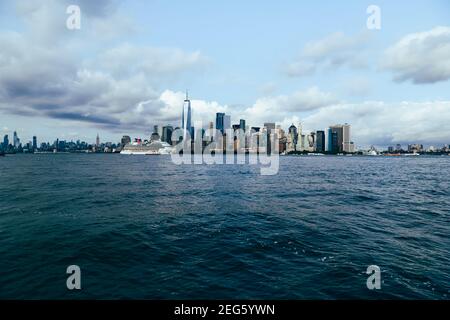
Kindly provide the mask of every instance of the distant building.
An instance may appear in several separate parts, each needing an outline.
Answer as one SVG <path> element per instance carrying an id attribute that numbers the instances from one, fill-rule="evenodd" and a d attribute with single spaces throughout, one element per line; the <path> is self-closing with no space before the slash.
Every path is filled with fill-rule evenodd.
<path id="1" fill-rule="evenodd" d="M 13 147 L 15 148 L 19 148 L 20 144 L 20 140 L 18 136 L 16 131 L 14 131 L 13 136 Z"/>
<path id="2" fill-rule="evenodd" d="M 273 129 L 274 131 L 276 127 L 276 124 L 274 123 L 264 123 L 264 129 L 265 127 L 269 134 L 272 133 Z"/>
<path id="3" fill-rule="evenodd" d="M 408 145 L 408 152 L 422 152 L 423 150 L 423 145 L 421 144 L 411 144 L 413 145 Z"/>
<path id="4" fill-rule="evenodd" d="M 7 135 L 5 135 L 3 139 L 3 148 L 4 150 L 8 149 L 9 143 L 9 136 Z"/>
<path id="5" fill-rule="evenodd" d="M 162 136 L 161 141 L 164 142 L 168 143 L 168 144 L 172 145 L 172 140 L 171 140 L 173 129 L 173 127 L 171 126 L 164 126 L 162 129 Z"/>
<path id="6" fill-rule="evenodd" d="M 37 137 L 35 136 L 33 136 L 32 147 L 33 151 L 37 150 Z"/>
<path id="7" fill-rule="evenodd" d="M 244 119 L 240 119 L 240 129 L 242 129 L 245 133 L 246 129 L 246 121 Z"/>
<path id="8" fill-rule="evenodd" d="M 323 131 L 317 131 L 316 134 L 316 152 L 323 153 L 326 151 L 325 148 L 325 132 Z"/>
<path id="9" fill-rule="evenodd" d="M 225 130 L 231 129 L 231 119 L 230 115 L 225 115 L 224 117 L 223 124 L 225 133 L 227 131 Z"/>
<path id="10" fill-rule="evenodd" d="M 100 145 L 100 139 L 99 134 L 97 134 L 96 141 L 96 147 L 99 147 Z"/>
<path id="11" fill-rule="evenodd" d="M 216 113 L 216 129 L 222 132 L 223 135 L 224 129 L 224 121 L 225 113 Z"/>
<path id="12" fill-rule="evenodd" d="M 344 124 L 342 127 L 343 140 L 342 144 L 343 142 L 342 148 L 343 152 L 350 153 L 352 152 L 352 149 L 350 136 L 351 132 L 350 133 L 351 127 L 349 124 Z"/>
<path id="13" fill-rule="evenodd" d="M 335 126 L 330 126 L 330 127 L 332 134 L 331 140 L 332 144 L 332 153 L 342 153 L 343 151 L 343 145 L 344 137 L 343 133 L 344 130 L 342 125 L 333 125 Z"/>

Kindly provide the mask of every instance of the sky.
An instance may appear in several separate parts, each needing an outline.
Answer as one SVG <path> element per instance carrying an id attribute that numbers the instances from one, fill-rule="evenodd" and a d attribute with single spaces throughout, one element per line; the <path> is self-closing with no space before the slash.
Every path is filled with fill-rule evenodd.
<path id="1" fill-rule="evenodd" d="M 102 141 L 118 142 L 123 135 L 146 138 L 152 131 L 153 125 L 179 125 L 185 92 L 189 90 L 193 111 L 193 120 L 202 122 L 205 127 L 214 120 L 216 112 L 227 112 L 235 124 L 243 117 L 251 126 L 261 126 L 266 122 L 276 122 L 286 129 L 292 124 L 301 123 L 305 131 L 323 130 L 334 123 L 349 123 L 352 127 L 352 140 L 360 147 L 416 143 L 439 146 L 450 143 L 450 3 L 445 0 L 411 1 L 368 1 L 360 0 L 340 1 L 236 1 L 193 1 L 37 0 L 0 1 L 0 132 L 2 136 L 16 131 L 23 142 L 30 141 L 35 134 L 40 142 L 60 139 L 94 141 L 98 132 Z M 67 7 L 72 4 L 80 7 L 80 29 L 67 29 Z M 372 4 L 380 8 L 380 29 L 369 29 L 367 9 Z"/>

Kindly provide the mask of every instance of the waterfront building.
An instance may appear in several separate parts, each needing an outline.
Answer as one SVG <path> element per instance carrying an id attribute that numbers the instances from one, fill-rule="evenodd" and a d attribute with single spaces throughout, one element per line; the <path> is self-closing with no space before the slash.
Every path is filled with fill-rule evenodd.
<path id="1" fill-rule="evenodd" d="M 191 136 L 191 139 L 194 139 L 194 134 L 192 124 L 192 117 L 191 102 L 188 96 L 188 92 L 186 92 L 186 97 L 184 101 L 182 113 L 182 123 L 181 128 L 186 130 L 185 131 L 185 132 L 189 132 Z"/>
<path id="2" fill-rule="evenodd" d="M 342 126 L 343 144 L 342 148 L 344 153 L 345 152 L 349 153 L 351 152 L 351 148 L 350 129 L 350 125 L 346 123 Z"/>
<path id="3" fill-rule="evenodd" d="M 15 148 L 19 148 L 20 144 L 20 140 L 18 136 L 16 131 L 14 131 L 13 136 L 13 147 Z"/>
<path id="4" fill-rule="evenodd" d="M 171 139 L 173 131 L 173 127 L 169 125 L 162 127 L 162 136 L 161 141 L 164 142 L 169 143 L 167 144 L 172 145 L 172 141 Z"/>
<path id="5" fill-rule="evenodd" d="M 316 152 L 323 153 L 325 152 L 325 132 L 323 131 L 317 131 L 316 134 L 316 142 L 315 146 Z"/>
<path id="6" fill-rule="evenodd" d="M 287 152 L 292 152 L 296 150 L 297 141 L 298 137 L 298 133 L 297 129 L 293 123 L 289 128 L 288 131 L 288 137 L 289 137 L 287 141 Z"/>
<path id="7" fill-rule="evenodd" d="M 33 136 L 32 146 L 32 150 L 35 151 L 37 150 L 37 137 L 35 136 Z"/>
<path id="8" fill-rule="evenodd" d="M 342 153 L 343 151 L 344 131 L 344 127 L 341 125 L 333 125 L 335 126 L 330 126 L 331 132 L 331 152 L 334 153 Z"/>
<path id="9" fill-rule="evenodd" d="M 9 145 L 9 136 L 7 135 L 5 135 L 3 139 L 3 148 L 4 150 L 8 149 Z"/>
<path id="10" fill-rule="evenodd" d="M 230 115 L 225 115 L 223 121 L 224 130 L 226 133 L 226 130 L 231 129 L 231 119 Z"/>
<path id="11" fill-rule="evenodd" d="M 222 135 L 224 132 L 224 121 L 225 113 L 216 113 L 216 129 L 222 132 Z"/>
<path id="12" fill-rule="evenodd" d="M 240 119 L 240 129 L 242 129 L 245 133 L 246 129 L 246 121 L 244 119 Z"/>

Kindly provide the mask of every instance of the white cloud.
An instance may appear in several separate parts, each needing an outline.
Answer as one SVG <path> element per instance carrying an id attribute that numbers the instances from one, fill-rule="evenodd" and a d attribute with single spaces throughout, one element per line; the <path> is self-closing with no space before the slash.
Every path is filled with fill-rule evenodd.
<path id="1" fill-rule="evenodd" d="M 339 104 L 323 108 L 317 112 L 304 118 L 305 125 L 309 128 L 325 128 L 331 124 L 349 122 L 352 126 L 352 138 L 357 145 L 369 146 L 372 144 L 385 146 L 391 144 L 402 143 L 402 144 L 418 142 L 419 143 L 441 145 L 439 144 L 450 143 L 450 126 L 448 126 L 448 119 L 450 119 L 450 101 L 411 102 L 389 103 L 381 102 L 377 101 L 373 102 L 368 101 L 363 103 L 353 104 Z"/>
<path id="2" fill-rule="evenodd" d="M 407 81 L 411 81 L 416 84 L 421 84 L 434 83 L 442 81 L 446 81 L 450 79 L 450 27 L 437 27 L 429 31 L 411 34 L 404 37 L 394 45 L 387 49 L 383 57 L 382 67 L 391 71 L 394 73 L 394 80 L 400 82 Z"/>
<path id="3" fill-rule="evenodd" d="M 333 69 L 345 66 L 352 68 L 363 68 L 367 66 L 363 52 L 365 45 L 369 39 L 368 33 L 362 33 L 355 36 L 348 36 L 340 32 L 337 32 L 317 41 L 311 42 L 305 45 L 299 57 L 285 66 L 285 71 L 288 76 L 294 77 L 309 76 L 320 70 Z"/>

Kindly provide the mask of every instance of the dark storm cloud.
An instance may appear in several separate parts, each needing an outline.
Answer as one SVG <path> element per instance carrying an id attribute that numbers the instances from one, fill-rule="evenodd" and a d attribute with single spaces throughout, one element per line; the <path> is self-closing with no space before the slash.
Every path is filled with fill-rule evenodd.
<path id="1" fill-rule="evenodd" d="M 116 119 L 110 117 L 97 115 L 84 115 L 76 113 L 70 112 L 55 111 L 51 111 L 44 114 L 49 117 L 62 120 L 71 120 L 87 122 L 98 124 L 108 125 L 115 126 L 120 126 L 120 121 Z"/>

